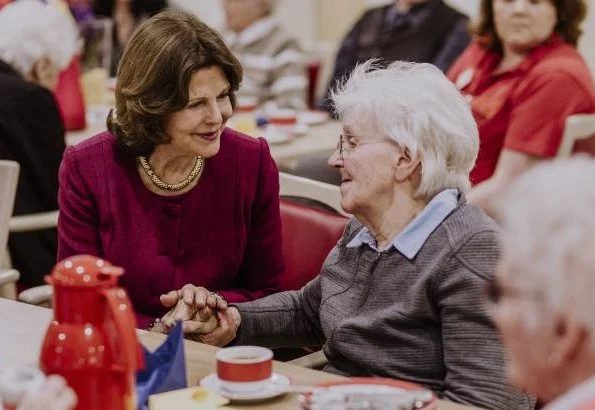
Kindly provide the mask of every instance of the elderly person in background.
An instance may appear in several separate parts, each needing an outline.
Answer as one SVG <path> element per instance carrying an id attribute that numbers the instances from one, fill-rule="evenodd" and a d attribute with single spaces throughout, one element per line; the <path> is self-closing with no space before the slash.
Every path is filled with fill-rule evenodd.
<path id="1" fill-rule="evenodd" d="M 470 42 L 467 17 L 441 0 L 394 0 L 392 3 L 368 10 L 354 25 L 341 44 L 335 60 L 335 67 L 323 99 L 322 107 L 332 113 L 334 111 L 330 95 L 336 86 L 358 63 L 373 58 L 381 58 L 390 62 L 400 60 L 432 63 L 445 72 L 460 55 Z"/>
<path id="2" fill-rule="evenodd" d="M 244 68 L 244 81 L 237 96 L 255 99 L 258 105 L 262 105 L 266 108 L 284 108 L 303 109 L 306 105 L 306 95 L 307 83 L 304 56 L 298 42 L 290 35 L 274 20 L 272 16 L 277 0 L 223 0 L 226 19 L 226 27 L 223 33 L 224 39 L 234 54 L 238 57 Z"/>
<path id="3" fill-rule="evenodd" d="M 481 147 L 476 165 L 471 174 L 471 181 L 475 186 L 468 196 L 469 201 L 487 209 L 491 198 L 510 184 L 512 180 L 539 161 L 556 156 L 561 142 L 566 118 L 573 114 L 595 112 L 595 87 L 588 67 L 576 49 L 577 42 L 581 34 L 580 25 L 586 14 L 586 0 L 481 0 L 481 20 L 477 28 L 478 39 L 467 49 L 448 74 L 462 92 L 469 96 L 480 133 Z"/>
<path id="4" fill-rule="evenodd" d="M 478 151 L 477 129 L 467 102 L 439 70 L 432 65 L 396 62 L 384 69 L 377 69 L 371 61 L 357 67 L 346 82 L 332 96 L 343 123 L 343 133 L 329 163 L 341 173 L 342 208 L 355 216 L 348 224 L 342 237 L 327 258 L 319 276 L 300 290 L 280 293 L 249 303 L 236 304 L 209 317 L 204 307 L 205 289 L 184 286 L 180 301 L 176 291 L 161 299 L 177 306 L 163 319 L 166 326 L 179 319 L 187 321 L 186 329 L 194 329 L 193 336 L 204 342 L 220 345 L 229 343 L 277 346 L 298 346 L 322 344 L 329 362 L 325 371 L 352 376 L 379 376 L 408 380 L 428 387 L 444 398 L 491 409 L 531 409 L 533 402 L 526 396 L 509 388 L 504 380 L 502 347 L 483 303 L 482 289 L 493 276 L 499 254 L 497 226 L 480 209 L 466 203 L 465 192 L 470 188 L 469 175 Z"/>
<path id="5" fill-rule="evenodd" d="M 143 22 L 130 40 L 120 62 L 115 94 L 116 112 L 108 117 L 108 130 L 66 150 L 59 173 L 59 260 L 78 254 L 91 254 L 105 259 L 125 269 L 126 273 L 119 282 L 131 296 L 139 327 L 145 327 L 166 312 L 159 300 L 160 295 L 188 283 L 211 288 L 221 295 L 210 294 L 208 298 L 212 305 L 223 304 L 222 296 L 232 302 L 250 301 L 279 290 L 279 277 L 284 269 L 281 241 L 278 171 L 264 139 L 255 139 L 225 127 L 235 108 L 235 93 L 242 79 L 242 67 L 216 32 L 189 13 L 165 11 Z"/>
<path id="6" fill-rule="evenodd" d="M 570 160 L 562 160 L 540 165 L 518 178 L 501 200 L 496 202 L 497 212 L 503 223 L 503 260 L 488 294 L 493 302 L 493 317 L 509 350 L 508 374 L 511 382 L 519 387 L 537 394 L 547 405 L 546 410 L 595 410 L 595 321 L 593 295 L 595 287 L 595 242 L 592 237 L 595 230 L 595 186 L 592 179 L 595 174 L 595 161 L 586 157 L 578 157 Z"/>
<path id="7" fill-rule="evenodd" d="M 0 159 L 16 160 L 21 165 L 14 212 L 18 215 L 57 210 L 58 185 L 57 172 L 65 147 L 63 122 L 53 92 L 57 84 L 60 71 L 69 63 L 77 48 L 77 31 L 73 22 L 56 8 L 36 0 L 22 0 L 10 4 L 0 10 Z M 9 250 L 14 267 L 20 271 L 23 284 L 27 286 L 42 285 L 44 275 L 51 271 L 56 262 L 57 242 L 56 229 L 33 232 L 11 234 L 9 238 Z"/>

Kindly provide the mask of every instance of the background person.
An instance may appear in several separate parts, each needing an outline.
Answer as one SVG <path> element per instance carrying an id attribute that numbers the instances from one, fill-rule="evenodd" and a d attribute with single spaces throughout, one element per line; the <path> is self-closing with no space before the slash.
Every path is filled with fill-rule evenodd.
<path id="1" fill-rule="evenodd" d="M 307 85 L 305 57 L 299 44 L 281 25 L 274 20 L 273 13 L 277 0 L 223 0 L 226 20 L 226 27 L 223 32 L 224 39 L 231 50 L 241 62 L 244 69 L 244 81 L 238 93 L 239 97 L 248 97 L 256 99 L 258 105 L 263 105 L 267 108 L 281 108 L 302 109 L 306 108 L 306 95 Z"/>
<path id="2" fill-rule="evenodd" d="M 389 62 L 400 60 L 432 63 L 445 72 L 459 56 L 470 42 L 467 17 L 446 4 L 441 0 L 395 0 L 392 4 L 370 9 L 357 21 L 343 40 L 337 53 L 334 70 L 329 81 L 321 106 L 332 114 L 333 108 L 330 100 L 331 92 L 337 85 L 357 64 L 372 58 L 380 58 Z"/>
<path id="3" fill-rule="evenodd" d="M 15 160 L 21 165 L 14 208 L 15 216 L 57 210 L 58 169 L 65 147 L 63 122 L 53 92 L 57 84 L 60 71 L 69 64 L 77 48 L 77 32 L 74 23 L 56 8 L 36 0 L 22 0 L 9 4 L 0 10 L 0 159 Z M 49 273 L 56 263 L 57 235 L 55 228 L 32 232 L 14 233 L 10 234 L 8 243 L 12 264 L 21 273 L 21 283 L 28 287 L 43 284 L 43 276 Z"/>
<path id="4" fill-rule="evenodd" d="M 559 149 L 566 118 L 575 113 L 595 113 L 595 87 L 588 67 L 575 47 L 581 34 L 580 25 L 586 14 L 586 2 L 582 0 L 482 0 L 480 21 L 476 30 L 479 37 L 465 52 L 448 73 L 449 78 L 470 98 L 474 115 L 479 126 L 481 145 L 479 156 L 471 177 L 474 188 L 469 195 L 469 201 L 488 209 L 490 199 L 507 186 L 520 174 L 541 160 L 554 157 Z"/>
<path id="5" fill-rule="evenodd" d="M 595 285 L 595 243 L 592 238 L 595 227 L 595 186 L 591 181 L 595 173 L 595 160 L 582 157 L 539 165 L 520 176 L 497 202 L 497 212 L 503 225 L 503 259 L 490 292 L 493 308 L 493 316 L 509 352 L 507 373 L 511 382 L 518 387 L 534 393 L 547 404 L 546 410 L 595 410 L 595 322 L 593 296 Z"/>

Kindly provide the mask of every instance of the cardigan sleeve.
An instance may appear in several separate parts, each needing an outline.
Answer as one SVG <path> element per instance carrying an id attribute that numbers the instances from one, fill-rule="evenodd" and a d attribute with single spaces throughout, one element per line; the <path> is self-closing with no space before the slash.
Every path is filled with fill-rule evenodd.
<path id="1" fill-rule="evenodd" d="M 446 372 L 442 396 L 453 401 L 498 410 L 532 408 L 532 399 L 527 395 L 515 390 L 507 384 L 504 374 L 504 353 L 502 344 L 489 316 L 486 304 L 482 296 L 485 283 L 493 277 L 499 256 L 499 248 L 496 231 L 484 231 L 476 234 L 469 239 L 456 251 L 440 274 L 435 279 L 436 298 L 442 326 L 442 335 L 443 355 Z"/>
<path id="2" fill-rule="evenodd" d="M 318 276 L 298 291 L 289 291 L 278 293 L 256 301 L 234 305 L 239 310 L 242 321 L 234 344 L 254 344 L 272 347 L 295 347 L 320 345 L 324 343 L 324 337 L 321 326 L 319 315 L 321 299 L 321 290 L 320 277 Z"/>
<path id="3" fill-rule="evenodd" d="M 271 156 L 267 143 L 264 139 L 260 139 L 260 163 L 258 172 L 257 189 L 252 207 L 250 224 L 248 230 L 246 249 L 239 275 L 236 281 L 234 289 L 217 290 L 229 302 L 243 302 L 260 298 L 280 290 L 280 277 L 285 268 L 283 255 L 279 197 L 279 174 L 275 163 Z"/>
<path id="4" fill-rule="evenodd" d="M 74 147 L 69 147 L 65 153 L 59 171 L 59 181 L 58 202 L 59 206 L 58 233 L 58 261 L 73 255 L 86 254 L 103 257 L 103 251 L 100 244 L 99 233 L 99 225 L 96 205 L 91 194 L 88 186 L 81 176 L 76 157 L 76 151 Z"/>

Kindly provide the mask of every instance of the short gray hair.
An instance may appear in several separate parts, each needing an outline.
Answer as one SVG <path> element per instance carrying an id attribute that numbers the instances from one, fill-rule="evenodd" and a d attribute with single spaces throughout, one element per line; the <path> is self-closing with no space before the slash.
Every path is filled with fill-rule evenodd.
<path id="1" fill-rule="evenodd" d="M 595 158 L 578 157 L 539 164 L 519 177 L 495 204 L 503 226 L 503 262 L 516 261 L 525 267 L 512 273 L 530 284 L 543 294 L 548 311 L 535 308 L 531 322 L 545 320 L 551 313 L 562 309 L 571 314 L 595 335 L 595 321 L 593 295 L 595 287 L 595 187 L 593 180 L 595 173 Z"/>
<path id="2" fill-rule="evenodd" d="M 479 147 L 479 134 L 469 103 L 439 69 L 430 64 L 420 64 L 397 61 L 383 68 L 377 60 L 372 59 L 356 67 L 331 95 L 338 117 L 344 120 L 350 118 L 393 140 L 402 147 L 407 148 L 414 156 L 421 155 L 422 173 L 421 181 L 416 196 L 430 198 L 444 189 L 454 188 L 466 193 L 470 187 L 469 174 L 475 163 Z"/>
<path id="3" fill-rule="evenodd" d="M 0 11 L 0 59 L 11 66 L 23 76 L 28 76 L 36 62 L 45 57 L 49 59 L 60 68 L 66 67 L 77 49 L 78 33 L 76 24 L 53 5 L 46 5 L 37 0 L 20 0 L 5 6 Z"/>

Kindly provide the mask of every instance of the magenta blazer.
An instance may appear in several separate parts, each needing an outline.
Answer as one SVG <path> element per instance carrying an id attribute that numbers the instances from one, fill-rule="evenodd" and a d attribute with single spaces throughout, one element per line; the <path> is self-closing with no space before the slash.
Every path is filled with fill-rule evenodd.
<path id="1" fill-rule="evenodd" d="M 173 197 L 161 196 L 151 192 L 144 186 L 137 169 L 135 158 L 119 149 L 112 133 L 104 132 L 68 149 L 64 154 L 59 173 L 58 260 L 77 254 L 95 255 L 125 269 L 125 274 L 119 282 L 128 291 L 136 312 L 139 327 L 144 327 L 153 319 L 166 313 L 159 301 L 159 295 L 189 283 L 218 292 L 230 302 L 240 302 L 256 299 L 279 290 L 279 278 L 284 269 L 282 250 L 279 198 L 279 174 L 265 140 L 252 138 L 227 128 L 221 134 L 221 148 L 217 155 L 205 161 L 205 167 L 198 185 L 189 192 Z"/>

